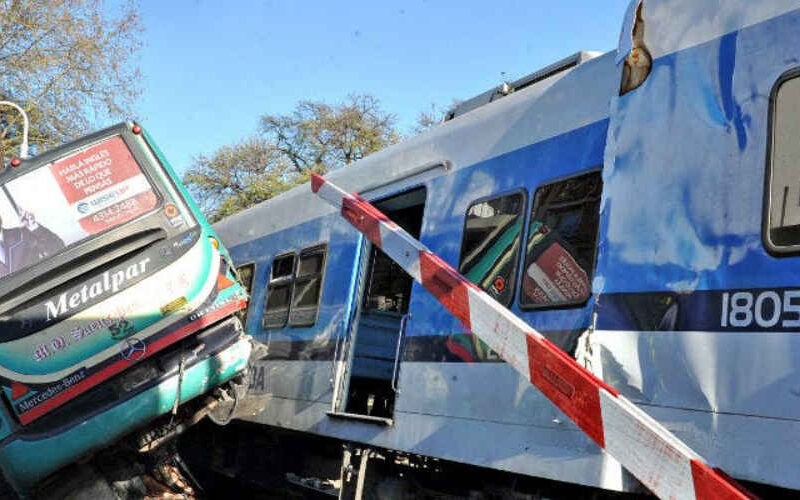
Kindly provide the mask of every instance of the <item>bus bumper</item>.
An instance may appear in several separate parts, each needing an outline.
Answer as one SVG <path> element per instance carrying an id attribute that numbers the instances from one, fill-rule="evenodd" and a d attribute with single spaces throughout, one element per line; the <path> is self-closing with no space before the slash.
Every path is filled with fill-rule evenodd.
<path id="1" fill-rule="evenodd" d="M 108 447 L 115 441 L 157 417 L 166 414 L 173 408 L 180 378 L 175 374 L 125 401 L 85 420 L 63 432 L 39 439 L 23 435 L 12 435 L 0 444 L 0 463 L 7 480 L 19 492 L 29 491 L 40 481 L 54 472 L 92 451 Z M 230 346 L 210 357 L 186 368 L 180 384 L 180 403 L 184 403 L 224 383 L 243 371 L 247 365 L 252 347 L 248 337 L 242 336 Z"/>

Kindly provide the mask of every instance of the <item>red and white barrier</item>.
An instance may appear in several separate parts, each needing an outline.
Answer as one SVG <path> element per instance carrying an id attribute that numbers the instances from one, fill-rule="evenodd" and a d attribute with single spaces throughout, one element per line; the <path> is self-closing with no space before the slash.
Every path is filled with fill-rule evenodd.
<path id="1" fill-rule="evenodd" d="M 357 194 L 349 194 L 317 175 L 312 175 L 311 187 L 316 194 L 340 210 L 346 219 L 431 293 L 474 334 L 525 377 L 561 410 L 596 443 L 619 462 L 656 495 L 663 499 L 737 499 L 754 498 L 720 470 L 713 468 L 669 431 L 549 341 L 430 251 Z"/>

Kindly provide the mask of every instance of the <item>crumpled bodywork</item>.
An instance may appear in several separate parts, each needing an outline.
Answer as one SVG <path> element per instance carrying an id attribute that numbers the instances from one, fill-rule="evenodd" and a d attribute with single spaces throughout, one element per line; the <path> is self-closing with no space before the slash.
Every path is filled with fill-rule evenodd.
<path id="1" fill-rule="evenodd" d="M 779 297 L 798 283 L 800 258 L 778 258 L 769 254 L 761 240 L 771 92 L 782 75 L 799 65 L 800 19 L 797 2 L 709 2 L 644 0 L 647 45 L 653 55 L 652 72 L 641 87 L 621 97 L 613 97 L 605 161 L 600 248 L 593 289 L 596 299 L 597 331 L 592 334 L 593 348 L 602 362 L 602 377 L 627 396 L 651 408 L 689 409 L 705 412 L 675 417 L 698 450 L 738 477 L 785 482 L 767 463 L 780 459 L 780 451 L 744 449 L 735 434 L 725 434 L 724 415 L 745 418 L 754 417 L 800 420 L 800 370 L 796 361 L 800 352 L 800 337 L 781 326 L 733 325 L 727 320 L 732 295 L 741 292 L 757 298 L 762 292 Z M 619 65 L 630 46 L 621 44 Z"/>

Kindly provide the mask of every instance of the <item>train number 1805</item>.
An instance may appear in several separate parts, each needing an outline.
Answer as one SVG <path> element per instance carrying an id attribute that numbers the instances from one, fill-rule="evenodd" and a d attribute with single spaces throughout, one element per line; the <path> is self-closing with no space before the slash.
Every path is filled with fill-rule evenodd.
<path id="1" fill-rule="evenodd" d="M 722 294 L 721 327 L 729 327 L 742 328 L 751 326 L 754 322 L 760 328 L 770 328 L 778 326 L 785 328 L 795 328 L 800 327 L 800 290 L 788 290 L 783 292 L 771 291 L 765 291 L 758 293 L 746 292 L 726 293 Z"/>

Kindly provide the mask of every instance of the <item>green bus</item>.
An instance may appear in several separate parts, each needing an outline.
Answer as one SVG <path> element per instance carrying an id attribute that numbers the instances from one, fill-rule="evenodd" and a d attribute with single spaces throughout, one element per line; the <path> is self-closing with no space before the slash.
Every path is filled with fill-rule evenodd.
<path id="1" fill-rule="evenodd" d="M 127 121 L 28 159 L 15 159 L 0 174 L 0 399 L 0 466 L 11 485 L 23 495 L 67 465 L 137 431 L 144 432 L 177 413 L 177 409 L 206 400 L 198 397 L 226 383 L 241 379 L 253 348 L 236 314 L 246 306 L 247 292 L 237 279 L 228 254 L 156 145 L 139 125 Z"/>

